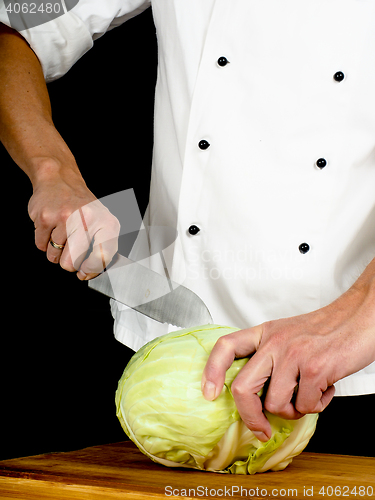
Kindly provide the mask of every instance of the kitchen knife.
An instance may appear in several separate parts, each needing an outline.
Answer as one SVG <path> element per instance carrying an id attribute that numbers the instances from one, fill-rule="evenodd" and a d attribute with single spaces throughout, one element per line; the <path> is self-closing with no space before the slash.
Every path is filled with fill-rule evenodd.
<path id="1" fill-rule="evenodd" d="M 128 306 L 137 311 L 161 323 L 168 323 L 174 326 L 186 328 L 207 324 L 213 322 L 210 312 L 202 300 L 193 292 L 187 288 L 170 280 L 169 276 L 164 276 L 153 271 L 144 266 L 121 255 L 117 254 L 107 269 L 100 275 L 88 281 L 89 287 Z"/>

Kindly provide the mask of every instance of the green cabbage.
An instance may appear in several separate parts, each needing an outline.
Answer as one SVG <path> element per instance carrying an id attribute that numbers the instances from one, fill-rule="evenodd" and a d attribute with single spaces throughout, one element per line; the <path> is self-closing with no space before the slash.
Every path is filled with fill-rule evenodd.
<path id="1" fill-rule="evenodd" d="M 239 329 L 213 325 L 206 325 L 190 329 L 176 331 L 157 338 L 142 347 L 130 360 L 119 382 L 116 397 L 117 416 L 126 434 L 151 460 L 172 467 L 187 467 L 205 470 L 238 474 L 252 474 L 269 470 L 282 470 L 304 449 L 315 430 L 317 414 L 307 415 L 298 420 L 286 420 L 265 412 L 272 428 L 272 437 L 265 443 L 258 440 L 241 420 L 231 393 L 231 384 L 239 371 L 249 359 L 236 359 L 228 370 L 222 392 L 215 401 L 206 401 L 201 392 L 201 377 L 210 352 L 218 338 Z"/>

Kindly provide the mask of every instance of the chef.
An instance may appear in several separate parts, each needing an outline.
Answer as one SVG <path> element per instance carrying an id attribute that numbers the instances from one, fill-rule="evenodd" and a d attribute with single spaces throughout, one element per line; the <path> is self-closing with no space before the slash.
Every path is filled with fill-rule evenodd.
<path id="1" fill-rule="evenodd" d="M 261 409 L 289 418 L 323 410 L 334 397 L 375 393 L 375 68 L 373 62 L 375 50 L 375 3 L 371 0 L 317 0 L 313 2 L 296 0 L 151 0 L 82 0 L 65 3 L 65 13 L 41 24 L 27 25 L 17 35 L 4 4 L 0 10 L 1 29 L 0 46 L 0 73 L 1 139 L 13 159 L 31 179 L 34 191 L 28 208 L 34 224 L 37 247 L 47 253 L 47 258 L 86 281 L 98 274 L 98 264 L 109 261 L 117 248 L 106 242 L 119 230 L 118 223 L 87 188 L 71 152 L 53 125 L 45 83 L 61 77 L 92 47 L 95 39 L 151 6 L 157 32 L 159 61 L 156 90 L 153 165 L 149 204 L 144 225 L 175 227 L 178 237 L 172 245 L 166 241 L 163 252 L 170 276 L 198 294 L 208 306 L 216 323 L 238 327 L 242 330 L 218 340 L 201 379 L 204 397 L 214 399 L 222 388 L 225 371 L 234 358 L 255 353 L 233 383 L 232 391 L 242 418 L 261 440 L 270 438 L 270 427 Z M 167 330 L 112 300 L 115 338 L 135 350 Z M 95 235 L 96 249 L 87 260 L 73 263 L 72 253 L 84 255 L 88 243 L 86 234 Z M 150 266 L 162 273 L 162 259 L 152 252 L 151 240 Z M 73 213 L 85 231 L 65 224 Z M 262 403 L 256 393 L 268 382 L 267 396 Z"/>

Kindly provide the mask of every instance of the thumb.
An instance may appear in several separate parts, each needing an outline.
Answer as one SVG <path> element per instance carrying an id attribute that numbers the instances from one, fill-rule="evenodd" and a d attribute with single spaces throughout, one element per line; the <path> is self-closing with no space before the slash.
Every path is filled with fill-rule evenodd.
<path id="1" fill-rule="evenodd" d="M 77 274 L 77 277 L 82 280 L 88 280 L 96 276 L 102 272 L 108 265 L 111 259 L 108 254 L 104 251 L 103 246 L 100 242 L 99 244 L 93 246 L 92 251 L 89 255 L 83 262 Z"/>

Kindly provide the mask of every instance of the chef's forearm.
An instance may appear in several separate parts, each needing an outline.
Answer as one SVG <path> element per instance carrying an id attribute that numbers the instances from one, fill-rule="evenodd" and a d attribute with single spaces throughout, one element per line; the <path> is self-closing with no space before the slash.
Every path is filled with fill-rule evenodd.
<path id="1" fill-rule="evenodd" d="M 375 258 L 370 262 L 365 269 L 352 286 L 350 290 L 359 291 L 363 291 L 365 294 L 373 296 L 375 300 Z M 374 306 L 370 309 L 375 313 L 375 308 Z"/>
<path id="2" fill-rule="evenodd" d="M 72 154 L 53 124 L 50 101 L 40 62 L 25 40 L 16 32 L 0 23 L 0 139 L 15 162 L 29 177 L 33 185 L 39 180 L 50 176 L 58 175 L 61 170 L 70 172 L 74 175 L 80 175 Z"/>

